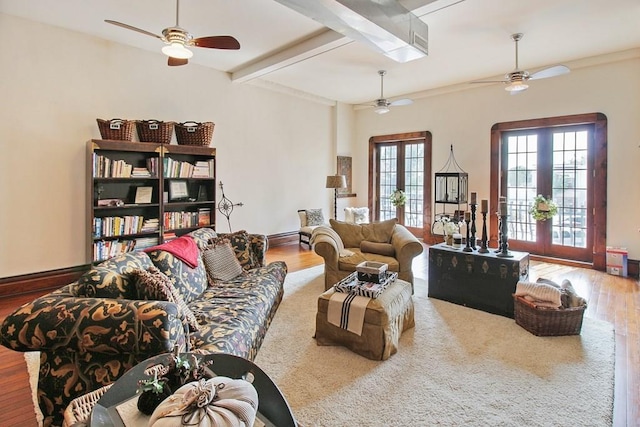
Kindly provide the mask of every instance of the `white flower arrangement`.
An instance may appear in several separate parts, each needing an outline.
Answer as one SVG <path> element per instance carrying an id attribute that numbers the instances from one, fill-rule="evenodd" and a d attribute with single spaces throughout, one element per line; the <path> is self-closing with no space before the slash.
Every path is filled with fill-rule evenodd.
<path id="1" fill-rule="evenodd" d="M 455 234 L 459 232 L 459 225 L 456 223 L 450 220 L 450 219 L 446 217 L 442 219 L 444 223 L 443 227 L 446 235 L 451 235 Z"/>
<path id="2" fill-rule="evenodd" d="M 389 199 L 393 206 L 402 206 L 406 203 L 407 197 L 404 191 L 399 189 L 397 189 L 390 195 Z"/>

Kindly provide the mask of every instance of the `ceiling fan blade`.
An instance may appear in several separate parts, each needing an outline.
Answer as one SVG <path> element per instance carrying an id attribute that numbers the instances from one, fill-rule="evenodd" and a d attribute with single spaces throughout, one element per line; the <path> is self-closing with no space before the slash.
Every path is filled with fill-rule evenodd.
<path id="1" fill-rule="evenodd" d="M 188 63 L 188 59 L 176 58 L 172 57 L 168 57 L 168 66 L 178 66 L 185 65 Z"/>
<path id="2" fill-rule="evenodd" d="M 558 66 L 553 66 L 536 72 L 530 75 L 529 80 L 540 79 L 558 76 L 564 74 L 569 73 L 570 69 L 563 65 L 556 65 Z"/>
<path id="3" fill-rule="evenodd" d="M 508 81 L 502 80 L 481 80 L 477 81 L 474 81 L 468 82 L 473 84 L 478 83 L 509 83 Z"/>
<path id="4" fill-rule="evenodd" d="M 162 37 L 160 36 L 145 30 L 126 24 L 117 21 L 109 20 L 105 20 L 105 22 L 114 25 L 127 29 L 134 31 L 153 37 L 160 39 L 162 39 Z"/>
<path id="5" fill-rule="evenodd" d="M 192 44 L 198 47 L 210 48 L 235 50 L 240 49 L 240 44 L 237 39 L 231 36 L 210 36 L 206 37 L 195 38 L 192 42 Z"/>
<path id="6" fill-rule="evenodd" d="M 390 102 L 389 106 L 402 106 L 409 105 L 413 103 L 413 100 L 408 98 L 403 98 L 405 99 L 400 99 Z"/>

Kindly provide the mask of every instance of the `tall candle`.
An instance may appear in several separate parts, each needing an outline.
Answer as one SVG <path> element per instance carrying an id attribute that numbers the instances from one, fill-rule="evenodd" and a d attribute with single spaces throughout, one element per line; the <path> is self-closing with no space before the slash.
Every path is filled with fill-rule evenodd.
<path id="1" fill-rule="evenodd" d="M 464 214 L 465 221 L 468 222 L 471 220 L 471 212 L 467 211 Z"/>
<path id="2" fill-rule="evenodd" d="M 505 201 L 501 201 L 500 204 L 500 215 L 502 216 L 506 216 L 507 214 L 507 202 Z"/>
<path id="3" fill-rule="evenodd" d="M 471 204 L 477 204 L 477 193 L 475 192 L 471 192 L 471 196 L 470 201 Z"/>
<path id="4" fill-rule="evenodd" d="M 488 200 L 484 199 L 481 202 L 481 212 L 483 213 L 487 213 L 488 211 Z"/>

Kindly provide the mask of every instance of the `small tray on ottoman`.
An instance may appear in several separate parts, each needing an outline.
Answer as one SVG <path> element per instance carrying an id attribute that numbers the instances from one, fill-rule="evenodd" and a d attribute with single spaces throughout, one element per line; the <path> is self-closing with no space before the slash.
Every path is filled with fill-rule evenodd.
<path id="1" fill-rule="evenodd" d="M 372 261 L 364 261 L 356 266 L 357 276 L 359 281 L 378 283 L 382 283 L 386 280 L 387 274 L 388 264 Z"/>
<path id="2" fill-rule="evenodd" d="M 398 273 L 394 272 L 387 274 L 385 279 L 380 283 L 360 280 L 356 274 L 355 272 L 349 275 L 336 284 L 334 287 L 337 292 L 349 293 L 374 299 L 379 297 L 389 285 L 397 279 Z"/>
<path id="3" fill-rule="evenodd" d="M 554 309 L 537 307 L 532 303 L 522 297 L 514 295 L 514 315 L 516 323 L 531 333 L 537 336 L 553 336 L 576 335 L 580 335 L 584 312 L 587 306 Z"/>

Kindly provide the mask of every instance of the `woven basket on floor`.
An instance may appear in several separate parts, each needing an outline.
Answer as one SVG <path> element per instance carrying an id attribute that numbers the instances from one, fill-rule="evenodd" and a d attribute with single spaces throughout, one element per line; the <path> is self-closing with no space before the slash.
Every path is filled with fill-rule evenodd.
<path id="1" fill-rule="evenodd" d="M 109 140 L 120 140 L 131 141 L 133 138 L 133 128 L 134 122 L 129 120 L 117 119 L 118 118 L 109 120 L 97 119 L 98 125 L 102 139 Z"/>
<path id="2" fill-rule="evenodd" d="M 214 122 L 184 122 L 175 124 L 175 130 L 177 141 L 179 145 L 190 145 L 207 146 L 211 143 L 214 127 Z"/>
<path id="3" fill-rule="evenodd" d="M 175 122 L 165 122 L 151 119 L 153 120 L 140 120 L 136 121 L 136 128 L 140 142 L 152 142 L 165 144 L 169 144 L 173 134 L 174 126 Z"/>
<path id="4" fill-rule="evenodd" d="M 538 308 L 532 303 L 519 296 L 514 296 L 514 315 L 516 323 L 533 334 L 539 336 L 549 336 L 580 335 L 583 317 L 586 306 L 556 309 L 544 308 Z"/>

